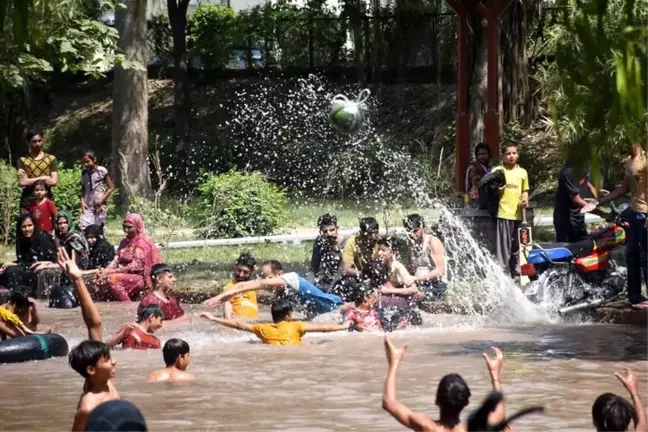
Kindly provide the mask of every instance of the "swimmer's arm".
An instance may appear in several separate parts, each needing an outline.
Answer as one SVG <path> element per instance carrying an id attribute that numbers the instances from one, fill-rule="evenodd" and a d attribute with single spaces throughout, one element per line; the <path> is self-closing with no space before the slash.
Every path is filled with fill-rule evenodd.
<path id="1" fill-rule="evenodd" d="M 240 282 L 234 285 L 228 290 L 203 302 L 204 305 L 208 307 L 215 307 L 222 303 L 227 301 L 236 295 L 251 291 L 257 291 L 265 289 L 275 289 L 282 288 L 286 283 L 280 278 L 271 278 L 269 279 L 265 279 L 242 282 Z"/>
<path id="2" fill-rule="evenodd" d="M 72 428 L 72 432 L 81 432 L 85 430 L 86 422 L 87 424 L 87 419 L 91 411 L 90 406 L 82 400 L 80 403 L 74 418 L 74 422 Z"/>
<path id="3" fill-rule="evenodd" d="M 14 338 L 21 336 L 24 336 L 24 332 L 23 334 L 20 329 L 13 324 L 0 320 L 0 335 L 5 335 Z"/>
<path id="4" fill-rule="evenodd" d="M 232 319 L 233 315 L 233 307 L 230 301 L 226 301 L 223 306 L 224 318 L 227 319 Z"/>
<path id="5" fill-rule="evenodd" d="M 39 315 L 37 307 L 36 302 L 30 299 L 30 312 L 31 316 L 30 323 L 35 329 L 41 321 Z"/>
<path id="6" fill-rule="evenodd" d="M 648 432 L 648 422 L 645 409 L 643 404 L 637 392 L 631 394 L 632 399 L 635 410 L 637 417 L 637 424 L 635 430 L 638 432 Z"/>
<path id="7" fill-rule="evenodd" d="M 106 340 L 106 345 L 111 349 L 123 342 L 124 339 L 133 331 L 134 327 L 132 326 L 127 326 L 121 331 L 117 333 L 117 334 L 107 341 Z"/>
<path id="8" fill-rule="evenodd" d="M 207 313 L 201 313 L 200 316 L 204 318 L 217 323 L 226 327 L 246 331 L 251 333 L 255 333 L 252 325 L 247 323 L 235 320 L 215 317 L 213 314 Z"/>
<path id="9" fill-rule="evenodd" d="M 321 325 L 313 324 L 307 325 L 303 328 L 306 333 L 323 332 L 334 332 L 339 331 L 348 330 L 352 323 L 351 321 L 347 321 L 342 324 L 319 324 Z"/>

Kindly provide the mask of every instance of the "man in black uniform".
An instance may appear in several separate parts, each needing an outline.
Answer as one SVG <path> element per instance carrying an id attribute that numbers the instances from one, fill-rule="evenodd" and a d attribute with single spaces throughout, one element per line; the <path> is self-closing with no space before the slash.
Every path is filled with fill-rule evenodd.
<path id="1" fill-rule="evenodd" d="M 586 200 L 588 196 L 595 195 L 595 190 L 589 182 L 589 174 L 585 174 L 579 175 L 577 170 L 571 166 L 570 162 L 566 162 L 561 169 L 559 176 L 558 188 L 556 196 L 556 202 L 553 216 L 553 220 L 556 234 L 557 242 L 568 242 L 572 243 L 577 242 L 587 237 L 587 232 L 584 213 L 581 213 L 581 209 L 589 203 Z"/>

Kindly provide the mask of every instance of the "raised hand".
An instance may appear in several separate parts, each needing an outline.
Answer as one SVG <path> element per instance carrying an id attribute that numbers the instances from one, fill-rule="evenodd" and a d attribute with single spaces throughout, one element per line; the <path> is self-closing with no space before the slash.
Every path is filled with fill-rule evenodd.
<path id="1" fill-rule="evenodd" d="M 618 372 L 614 374 L 621 382 L 629 392 L 633 395 L 637 394 L 638 380 L 636 376 L 630 368 L 625 368 L 625 375 Z"/>
<path id="2" fill-rule="evenodd" d="M 492 381 L 499 381 L 501 376 L 501 372 L 504 361 L 503 355 L 500 349 L 496 347 L 491 347 L 495 355 L 495 359 L 491 359 L 487 353 L 483 353 L 483 357 L 485 361 L 491 377 Z"/>
<path id="3" fill-rule="evenodd" d="M 403 357 L 408 345 L 406 344 L 400 349 L 396 349 L 390 339 L 389 336 L 385 336 L 384 343 L 387 360 L 390 367 L 397 364 Z"/>
<path id="4" fill-rule="evenodd" d="M 83 278 L 83 273 L 79 268 L 76 263 L 76 255 L 74 249 L 72 252 L 72 257 L 70 257 L 65 248 L 59 247 L 57 256 L 59 265 L 64 272 L 73 280 Z"/>

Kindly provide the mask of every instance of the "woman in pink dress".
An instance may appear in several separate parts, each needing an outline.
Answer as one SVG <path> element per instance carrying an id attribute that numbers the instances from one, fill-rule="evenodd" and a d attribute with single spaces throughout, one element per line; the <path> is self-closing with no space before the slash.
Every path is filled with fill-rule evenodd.
<path id="1" fill-rule="evenodd" d="M 161 262 L 159 251 L 150 238 L 146 235 L 144 222 L 140 214 L 132 213 L 123 218 L 123 229 L 127 237 L 121 241 L 114 259 L 109 266 L 97 273 L 100 297 L 106 296 L 115 300 L 123 302 L 130 302 L 132 298 L 153 286 L 150 274 L 152 266 Z"/>

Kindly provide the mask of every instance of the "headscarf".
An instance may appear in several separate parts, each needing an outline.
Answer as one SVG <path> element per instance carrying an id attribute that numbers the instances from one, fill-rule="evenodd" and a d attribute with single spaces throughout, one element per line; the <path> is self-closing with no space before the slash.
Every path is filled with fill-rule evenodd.
<path id="1" fill-rule="evenodd" d="M 61 241 L 61 246 L 65 247 L 68 253 L 71 253 L 73 249 L 77 255 L 77 261 L 81 269 L 88 269 L 89 265 L 89 246 L 84 236 L 73 227 L 73 219 L 70 213 L 66 211 L 58 211 L 54 217 L 56 237 Z M 68 232 L 65 234 L 60 234 L 57 221 L 61 218 L 65 218 L 68 224 Z"/>
<path id="2" fill-rule="evenodd" d="M 145 226 L 142 216 L 136 213 L 130 213 L 124 218 L 123 222 L 127 222 L 132 224 L 136 230 L 136 234 L 132 239 L 127 237 L 121 241 L 118 250 L 118 252 L 125 247 L 132 245 L 137 248 L 138 247 L 142 249 L 144 253 L 144 273 L 146 285 L 148 287 L 152 287 L 152 281 L 150 276 L 153 265 L 157 264 L 162 262 L 159 251 L 158 249 L 150 238 L 146 233 Z"/>
<path id="3" fill-rule="evenodd" d="M 111 263 L 115 255 L 115 249 L 105 238 L 102 227 L 98 225 L 90 225 L 86 227 L 84 232 L 86 240 L 89 236 L 96 237 L 96 244 L 90 249 L 90 268 L 105 268 Z"/>
<path id="4" fill-rule="evenodd" d="M 28 214 L 23 214 L 18 218 L 16 226 L 16 254 L 17 262 L 27 265 L 39 261 L 55 261 L 56 257 L 56 251 L 52 239 L 46 234 L 40 231 L 32 216 Z M 34 224 L 34 230 L 32 236 L 28 238 L 22 235 L 21 226 L 26 219 L 30 219 Z"/>

